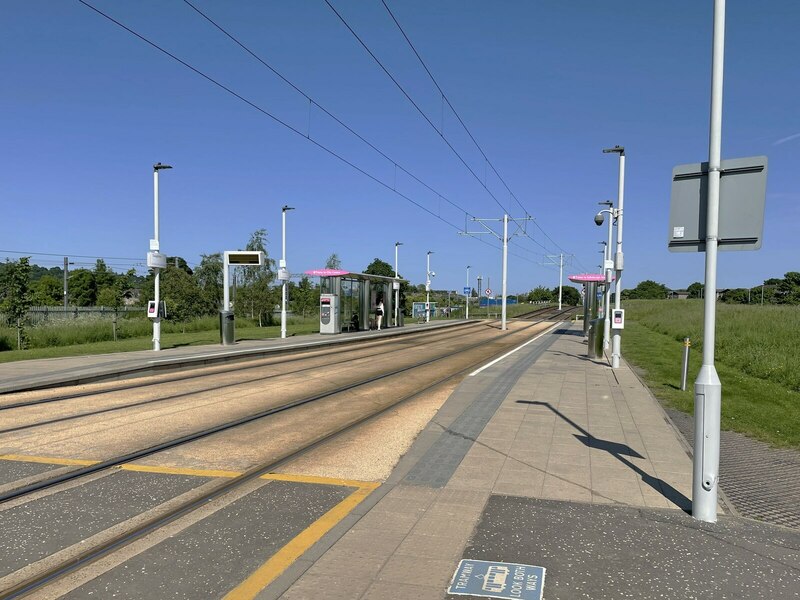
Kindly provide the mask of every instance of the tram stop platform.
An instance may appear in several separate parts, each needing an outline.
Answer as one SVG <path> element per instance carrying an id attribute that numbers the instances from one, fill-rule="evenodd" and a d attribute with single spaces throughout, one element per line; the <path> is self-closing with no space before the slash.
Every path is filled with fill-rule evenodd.
<path id="1" fill-rule="evenodd" d="M 484 597 L 558 600 L 587 599 L 779 599 L 800 597 L 800 531 L 737 517 L 721 498 L 717 523 L 702 523 L 689 516 L 693 467 L 689 447 L 655 399 L 625 362 L 613 371 L 605 360 L 589 360 L 581 329 L 563 324 L 504 359 L 465 378 L 415 441 L 388 479 L 256 597 L 262 600 L 354 599 L 431 600 Z"/>

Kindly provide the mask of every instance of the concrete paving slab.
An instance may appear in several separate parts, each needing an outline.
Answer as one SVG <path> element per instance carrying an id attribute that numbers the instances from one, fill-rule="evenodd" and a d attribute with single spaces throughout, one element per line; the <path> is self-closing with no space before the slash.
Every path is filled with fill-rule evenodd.
<path id="1" fill-rule="evenodd" d="M 0 578 L 33 563 L 165 502 L 206 482 L 205 478 L 127 471 L 119 471 L 72 488 L 0 510 L 0 529 L 3 533 L 0 556 Z"/>
<path id="2" fill-rule="evenodd" d="M 299 533 L 355 490 L 347 487 L 278 481 L 272 481 L 183 531 L 70 592 L 63 598 L 80 599 L 89 597 L 108 598 L 176 598 L 221 597 L 238 585 Z"/>
<path id="3" fill-rule="evenodd" d="M 0 460 L 0 486 L 52 471 L 60 469 L 60 465 L 40 463 L 5 460 Z"/>
<path id="4" fill-rule="evenodd" d="M 713 598 L 742 598 L 772 600 L 795 599 L 799 597 L 798 576 L 800 572 L 800 532 L 725 516 L 715 524 L 700 523 L 680 511 L 582 504 L 496 495 L 491 497 L 474 534 L 463 554 L 465 558 L 533 564 L 547 568 L 544 597 L 550 600 L 573 600 L 579 598 L 635 598 L 639 600 L 670 598 L 700 599 Z M 455 600 L 460 596 L 446 596 Z"/>

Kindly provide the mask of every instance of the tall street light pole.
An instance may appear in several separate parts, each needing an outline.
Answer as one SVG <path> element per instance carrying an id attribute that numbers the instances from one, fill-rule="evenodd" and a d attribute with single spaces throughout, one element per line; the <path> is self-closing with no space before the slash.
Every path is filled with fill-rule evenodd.
<path id="1" fill-rule="evenodd" d="M 623 147 L 617 145 L 613 148 L 604 149 L 603 153 L 618 153 L 619 159 L 618 200 L 616 212 L 617 222 L 617 230 L 616 251 L 614 260 L 615 264 L 616 277 L 615 288 L 615 310 L 621 309 L 621 299 L 622 285 L 621 281 L 624 264 L 622 247 L 623 233 L 624 184 L 625 162 L 625 152 Z M 619 368 L 621 353 L 621 329 L 614 329 L 612 339 L 612 368 Z"/>
<path id="2" fill-rule="evenodd" d="M 426 323 L 430 322 L 430 297 L 431 277 L 436 274 L 431 272 L 430 267 L 430 256 L 434 251 L 428 251 L 427 254 L 426 279 Z"/>
<path id="3" fill-rule="evenodd" d="M 603 214 L 608 213 L 609 217 L 607 231 L 606 254 L 604 258 L 605 291 L 604 296 L 604 349 L 608 349 L 611 341 L 610 318 L 610 304 L 612 280 L 612 269 L 607 266 L 611 259 L 611 252 L 613 233 L 613 223 L 615 219 L 612 201 L 604 201 L 597 204 L 609 207 L 598 212 L 595 218 L 595 222 L 598 226 L 602 225 L 604 219 Z"/>
<path id="4" fill-rule="evenodd" d="M 695 429 L 693 466 L 692 515 L 695 519 L 708 522 L 717 522 L 717 515 L 721 406 L 721 383 L 714 365 L 715 355 L 715 329 L 717 261 L 719 224 L 719 205 L 724 52 L 725 0 L 715 0 L 712 53 L 712 75 L 709 142 L 708 181 L 706 211 L 705 282 L 704 317 L 703 352 L 702 365 L 695 383 Z"/>
<path id="5" fill-rule="evenodd" d="M 469 320 L 469 302 L 471 294 L 470 273 L 469 275 L 470 269 L 470 265 L 466 266 L 467 280 L 467 290 L 465 306 L 465 318 Z"/>
<path id="6" fill-rule="evenodd" d="M 154 237 L 151 243 L 151 251 L 160 253 L 159 228 L 159 171 L 173 168 L 168 165 L 164 165 L 159 162 L 153 166 L 154 174 Z M 160 339 L 161 335 L 160 320 L 161 320 L 160 299 L 160 267 L 154 267 L 155 274 L 154 289 L 154 295 L 156 315 L 153 321 L 153 351 L 160 351 L 161 347 Z"/>
<path id="7" fill-rule="evenodd" d="M 295 209 L 285 204 L 282 208 L 282 257 L 280 262 L 278 276 L 282 283 L 281 302 L 281 338 L 284 339 L 287 337 L 287 313 L 286 309 L 289 273 L 286 260 L 286 212 Z"/>
<path id="8" fill-rule="evenodd" d="M 395 242 L 395 280 L 394 285 L 396 285 L 395 292 L 394 313 L 395 327 L 399 326 L 399 283 L 398 260 L 398 250 L 399 246 L 404 244 L 401 242 Z"/>

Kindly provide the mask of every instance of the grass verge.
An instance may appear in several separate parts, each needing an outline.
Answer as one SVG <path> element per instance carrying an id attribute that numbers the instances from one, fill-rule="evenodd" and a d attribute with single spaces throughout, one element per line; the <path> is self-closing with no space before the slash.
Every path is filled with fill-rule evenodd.
<path id="1" fill-rule="evenodd" d="M 11 350 L 0 352 L 0 363 L 13 361 L 124 352 L 152 349 L 152 330 L 147 336 L 126 338 L 115 341 L 103 341 L 18 350 Z M 205 331 L 167 332 L 162 330 L 161 339 L 162 349 L 213 344 L 220 344 L 219 329 L 210 329 Z M 236 327 L 236 340 L 239 341 L 275 338 L 280 336 L 280 325 L 266 327 L 248 326 Z M 288 335 L 303 335 L 319 332 L 319 323 L 317 319 L 307 320 L 291 322 L 286 326 Z"/>
<path id="2" fill-rule="evenodd" d="M 779 447 L 791 447 L 800 449 L 800 393 L 795 392 L 776 382 L 748 375 L 738 366 L 732 366 L 718 360 L 715 365 L 722 384 L 722 429 L 736 431 Z M 627 321 L 623 339 L 623 354 L 627 361 L 639 368 L 640 374 L 656 397 L 668 406 L 693 415 L 694 404 L 693 383 L 700 369 L 702 356 L 696 348 L 691 349 L 687 391 L 680 391 L 680 380 L 683 343 L 671 335 L 652 330 L 635 320 Z"/>

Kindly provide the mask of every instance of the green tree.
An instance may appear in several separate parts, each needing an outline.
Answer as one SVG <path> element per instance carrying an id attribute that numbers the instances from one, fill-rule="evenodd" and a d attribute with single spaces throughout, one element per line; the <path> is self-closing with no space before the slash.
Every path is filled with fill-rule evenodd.
<path id="1" fill-rule="evenodd" d="M 651 280 L 646 280 L 639 283 L 635 288 L 622 290 L 622 299 L 667 299 L 669 291 L 665 285 Z"/>
<path id="2" fill-rule="evenodd" d="M 121 304 L 121 300 L 116 290 L 113 286 L 108 286 L 100 289 L 97 294 L 96 302 L 98 306 L 105 307 L 117 307 Z"/>
<path id="3" fill-rule="evenodd" d="M 166 320 L 184 324 L 189 321 L 204 314 L 204 304 L 201 291 L 195 279 L 183 269 L 168 263 L 167 268 L 161 270 L 159 294 L 161 299 L 166 305 Z M 146 280 L 142 290 L 142 303 L 154 299 L 154 276 Z"/>
<path id="4" fill-rule="evenodd" d="M 97 290 L 107 287 L 111 287 L 114 284 L 116 277 L 113 271 L 107 267 L 103 259 L 97 259 L 94 271 L 95 286 Z"/>
<path id="5" fill-rule="evenodd" d="M 308 276 L 303 276 L 296 287 L 295 285 L 291 295 L 293 302 L 294 310 L 299 313 L 305 318 L 307 314 L 315 312 L 319 304 L 319 288 L 313 284 Z"/>
<path id="6" fill-rule="evenodd" d="M 189 275 L 193 275 L 193 272 L 186 261 L 182 257 L 176 256 L 168 256 L 167 259 L 167 264 L 171 265 L 184 271 Z"/>
<path id="7" fill-rule="evenodd" d="M 699 282 L 695 282 L 689 285 L 687 289 L 688 293 L 688 298 L 692 299 L 693 298 L 702 298 L 703 284 Z"/>
<path id="8" fill-rule="evenodd" d="M 272 310 L 279 298 L 278 290 L 272 290 L 271 283 L 275 276 L 275 261 L 269 257 L 266 247 L 267 243 L 267 234 L 265 229 L 259 229 L 252 233 L 246 247 L 247 251 L 261 251 L 264 256 L 264 264 L 257 266 L 251 266 L 243 267 L 243 287 L 237 291 L 238 296 L 234 309 L 239 315 L 248 315 L 259 322 L 259 326 L 272 323 Z"/>
<path id="9" fill-rule="evenodd" d="M 721 295 L 721 301 L 727 303 L 735 303 L 744 304 L 748 303 L 749 297 L 749 290 L 745 288 L 734 288 L 725 290 Z"/>
<path id="10" fill-rule="evenodd" d="M 334 252 L 327 259 L 325 264 L 325 268 L 330 269 L 341 269 L 341 261 L 337 254 Z"/>
<path id="11" fill-rule="evenodd" d="M 194 270 L 194 277 L 200 289 L 203 302 L 203 313 L 214 313 L 222 308 L 223 296 L 223 257 L 221 253 L 215 253 L 208 255 L 201 255 L 201 260 L 200 265 Z"/>
<path id="12" fill-rule="evenodd" d="M 93 272 L 86 269 L 78 269 L 70 273 L 69 278 L 69 294 L 71 299 L 76 306 L 94 306 L 96 302 L 97 287 L 94 274 Z"/>
<path id="13" fill-rule="evenodd" d="M 553 296 L 551 291 L 543 286 L 538 286 L 528 294 L 528 300 L 532 302 L 547 302 L 552 300 Z"/>
<path id="14" fill-rule="evenodd" d="M 31 306 L 30 273 L 29 257 L 24 257 L 15 262 L 6 262 L 5 285 L 5 294 L 0 309 L 7 315 L 9 322 L 16 324 L 17 332 L 17 349 L 27 349 L 28 339 L 25 329 L 25 322 L 28 310 Z"/>
<path id="15" fill-rule="evenodd" d="M 776 302 L 780 304 L 800 304 L 800 272 L 787 272 L 782 280 L 779 281 L 776 287 L 775 294 Z"/>
<path id="16" fill-rule="evenodd" d="M 580 304 L 582 300 L 580 292 L 575 288 L 571 286 L 562 286 L 562 305 L 575 306 Z M 553 290 L 553 298 L 557 301 L 558 298 L 559 288 L 555 287 Z"/>
<path id="17" fill-rule="evenodd" d="M 42 306 L 57 306 L 63 303 L 63 283 L 51 275 L 45 274 L 31 286 L 32 290 L 32 301 L 33 305 Z"/>

